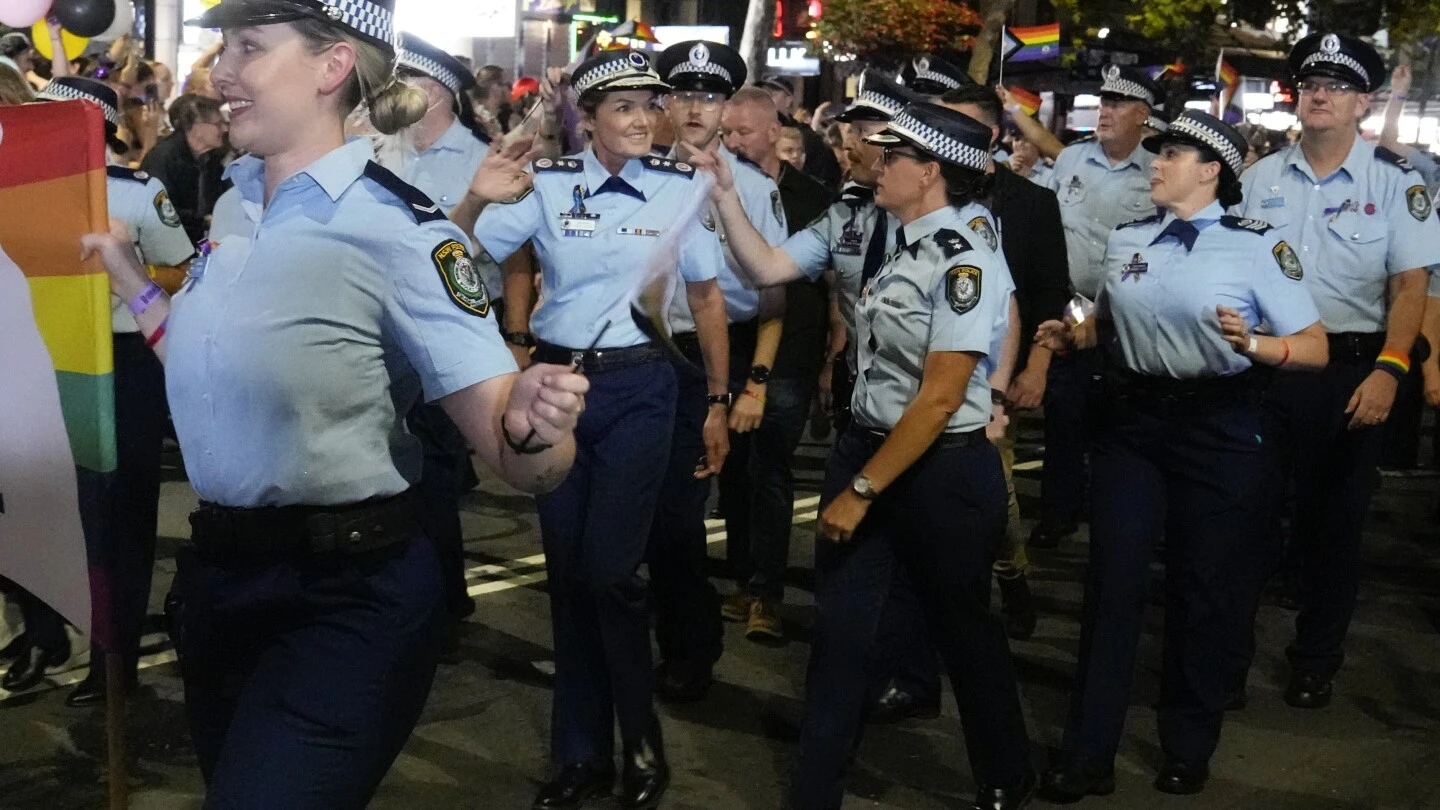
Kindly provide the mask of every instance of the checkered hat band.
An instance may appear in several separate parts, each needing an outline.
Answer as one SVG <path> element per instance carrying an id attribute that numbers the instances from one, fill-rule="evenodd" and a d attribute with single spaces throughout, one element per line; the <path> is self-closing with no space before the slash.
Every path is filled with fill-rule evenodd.
<path id="1" fill-rule="evenodd" d="M 1232 142 L 1220 132 L 1192 118 L 1181 117 L 1170 125 L 1169 134 L 1186 136 L 1204 143 L 1219 155 L 1227 167 L 1238 176 L 1243 170 L 1243 156 Z"/>
<path id="2" fill-rule="evenodd" d="M 401 49 L 398 66 L 411 69 L 430 77 L 442 84 L 458 98 L 461 93 L 461 79 L 450 70 L 445 67 L 438 61 L 406 49 Z"/>
<path id="3" fill-rule="evenodd" d="M 916 72 L 915 79 L 929 81 L 941 84 L 951 89 L 957 89 L 961 87 L 961 82 L 947 75 L 930 70 L 919 70 L 917 67 Z"/>
<path id="4" fill-rule="evenodd" d="M 889 124 L 889 129 L 913 141 L 923 148 L 948 162 L 979 171 L 984 171 L 988 165 L 990 156 L 987 150 L 974 147 L 960 142 L 925 124 L 902 110 Z"/>
<path id="5" fill-rule="evenodd" d="M 572 82 L 578 96 L 602 84 L 607 84 L 622 78 L 652 78 L 657 85 L 661 83 L 659 75 L 649 68 L 638 68 L 632 65 L 627 58 L 619 58 L 599 64 L 589 72 L 578 77 Z"/>
<path id="6" fill-rule="evenodd" d="M 1344 53 L 1327 54 L 1323 52 L 1316 52 L 1306 57 L 1302 64 L 1302 70 L 1320 62 L 1326 62 L 1338 65 L 1353 71 L 1361 78 L 1363 83 L 1369 86 L 1370 78 L 1367 72 L 1358 61 Z"/>
<path id="7" fill-rule="evenodd" d="M 371 38 L 393 44 L 396 40 L 392 11 L 368 0 L 324 0 L 324 8 L 330 18 L 342 23 Z"/>
<path id="8" fill-rule="evenodd" d="M 854 103 L 859 106 L 870 107 L 892 117 L 898 114 L 905 107 L 905 102 L 895 99 L 876 91 L 869 90 L 860 92 Z"/>
<path id="9" fill-rule="evenodd" d="M 117 108 L 103 102 L 100 98 L 73 88 L 67 85 L 51 81 L 43 90 L 36 94 L 37 98 L 55 101 L 67 101 L 74 100 L 87 101 L 100 107 L 107 122 L 119 128 L 120 119 Z"/>
<path id="10" fill-rule="evenodd" d="M 699 63 L 691 61 L 687 61 L 678 65 L 669 72 L 668 79 L 673 81 L 679 74 L 700 73 L 712 75 L 722 78 L 733 86 L 734 81 L 730 72 L 714 62 Z"/>
<path id="11" fill-rule="evenodd" d="M 1113 93 L 1144 101 L 1153 107 L 1156 97 L 1147 89 L 1138 83 L 1122 77 L 1117 77 L 1113 79 L 1105 79 L 1100 90 L 1101 94 Z"/>

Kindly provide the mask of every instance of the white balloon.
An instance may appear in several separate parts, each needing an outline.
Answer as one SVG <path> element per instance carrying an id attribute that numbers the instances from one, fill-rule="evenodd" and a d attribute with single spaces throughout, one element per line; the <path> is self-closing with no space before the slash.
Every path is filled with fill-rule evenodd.
<path id="1" fill-rule="evenodd" d="M 115 0 L 115 14 L 111 24 L 107 30 L 91 39 L 103 42 L 112 41 L 132 32 L 134 21 L 134 12 L 130 0 Z"/>

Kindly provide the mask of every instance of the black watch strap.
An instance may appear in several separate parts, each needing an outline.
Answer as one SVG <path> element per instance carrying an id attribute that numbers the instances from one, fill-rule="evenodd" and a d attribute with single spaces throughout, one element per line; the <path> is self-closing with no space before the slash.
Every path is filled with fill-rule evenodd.
<path id="1" fill-rule="evenodd" d="M 707 405 L 711 406 L 716 405 L 722 405 L 729 409 L 733 404 L 734 395 L 729 393 L 714 395 L 707 395 Z"/>
<path id="2" fill-rule="evenodd" d="M 507 445 L 518 455 L 533 455 L 542 453 L 552 448 L 553 446 L 537 442 L 532 443 L 536 438 L 536 431 L 532 428 L 528 434 L 521 441 L 516 441 L 514 437 L 509 431 L 505 420 L 502 415 L 501 421 L 502 435 Z"/>
<path id="3" fill-rule="evenodd" d="M 532 348 L 536 346 L 536 340 L 530 332 L 516 331 L 503 333 L 503 337 L 506 342 L 512 345 L 525 348 Z"/>

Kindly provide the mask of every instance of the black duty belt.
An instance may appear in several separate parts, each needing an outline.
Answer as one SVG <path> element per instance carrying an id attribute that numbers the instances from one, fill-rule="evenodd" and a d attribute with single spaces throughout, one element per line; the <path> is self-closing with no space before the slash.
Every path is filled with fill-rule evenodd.
<path id="1" fill-rule="evenodd" d="M 1257 403 L 1270 377 L 1268 370 L 1253 370 L 1230 376 L 1188 379 L 1179 379 L 1141 374 L 1112 368 L 1106 375 L 1106 387 L 1111 394 L 1128 403 L 1143 410 L 1166 413 L 1193 413 L 1209 411 L 1244 403 Z"/>
<path id="2" fill-rule="evenodd" d="M 1384 332 L 1370 333 L 1347 332 L 1326 334 L 1329 345 L 1329 362 L 1368 366 L 1373 365 L 1384 346 L 1387 336 Z"/>
<path id="3" fill-rule="evenodd" d="M 242 509 L 221 506 L 203 501 L 190 516 L 193 544 L 199 553 L 213 556 L 240 557 L 307 553 L 316 555 L 365 553 L 387 547 L 412 536 L 418 527 L 416 505 L 411 492 L 391 497 L 343 506 L 291 506 Z"/>
<path id="4" fill-rule="evenodd" d="M 983 427 L 969 431 L 941 433 L 930 446 L 933 449 L 941 449 L 962 448 L 981 444 L 987 441 Z M 874 448 L 878 448 L 889 436 L 891 432 L 867 428 L 853 424 L 849 431 Z"/>
<path id="5" fill-rule="evenodd" d="M 562 365 L 580 364 L 580 369 L 587 374 L 592 374 L 621 369 L 658 361 L 665 358 L 664 350 L 653 344 L 643 344 L 624 348 L 574 349 L 539 342 L 533 355 L 533 361 L 540 363 Z"/>

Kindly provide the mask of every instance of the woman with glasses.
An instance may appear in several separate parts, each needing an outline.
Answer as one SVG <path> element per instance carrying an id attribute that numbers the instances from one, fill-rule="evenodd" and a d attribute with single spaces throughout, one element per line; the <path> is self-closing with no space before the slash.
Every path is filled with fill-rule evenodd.
<path id="1" fill-rule="evenodd" d="M 491 321 L 487 293 L 459 230 L 424 195 L 373 162 L 370 142 L 344 138 L 345 117 L 363 101 L 377 130 L 391 133 L 420 119 L 426 96 L 394 76 L 393 0 L 223 0 L 192 24 L 222 29 L 226 45 L 211 78 L 230 109 L 232 142 L 247 153 L 230 167 L 234 188 L 218 203 L 215 225 L 174 302 L 148 279 L 129 242 L 107 233 L 85 237 L 86 251 L 99 254 L 149 346 L 164 363 L 170 403 L 191 484 L 202 499 L 191 520 L 191 541 L 177 553 L 177 590 L 183 605 L 177 632 L 188 720 L 211 807 L 344 809 L 365 807 L 420 716 L 435 672 L 442 589 L 434 548 L 419 528 L 410 491 L 418 480 L 422 449 L 404 429 L 403 417 L 419 394 L 442 404 L 480 456 L 508 483 L 531 492 L 550 489 L 566 475 L 576 451 L 572 433 L 588 383 L 567 366 L 533 366 L 520 376 Z"/>
<path id="2" fill-rule="evenodd" d="M 1231 685 L 1241 668 L 1231 655 L 1244 615 L 1242 594 L 1261 528 L 1259 508 L 1267 491 L 1260 400 L 1270 369 L 1314 370 L 1327 362 L 1326 338 L 1313 303 L 1300 281 L 1306 272 L 1295 251 L 1263 222 L 1224 215 L 1225 209 L 1243 202 L 1238 179 L 1247 143 L 1232 127 L 1205 113 L 1187 111 L 1163 133 L 1142 142 L 1155 156 L 1151 171 L 1152 202 L 1166 212 L 1120 226 L 1112 233 L 1103 261 L 1104 276 L 1096 312 L 1079 323 L 1046 321 L 1036 338 L 1055 352 L 1102 345 L 1109 359 L 1104 424 L 1093 452 L 1091 537 L 1078 670 L 1060 757 L 1045 777 L 1041 795 L 1064 803 L 1115 790 L 1113 761 L 1120 744 L 1155 550 L 1162 536 L 1166 542 L 1166 614 L 1158 725 L 1165 762 L 1153 785 L 1170 794 L 1198 793 L 1205 785 Z"/>

